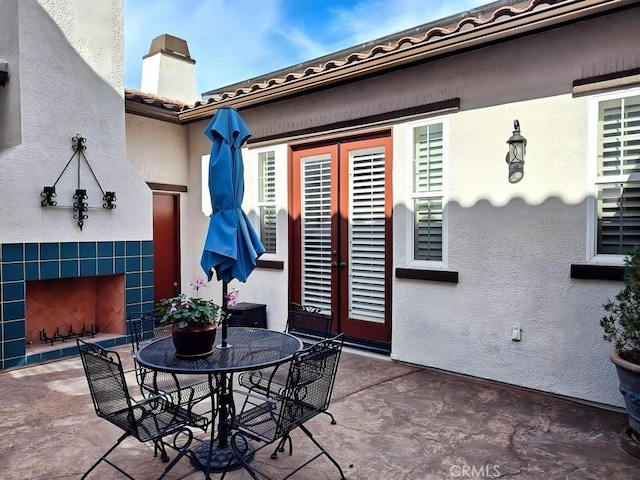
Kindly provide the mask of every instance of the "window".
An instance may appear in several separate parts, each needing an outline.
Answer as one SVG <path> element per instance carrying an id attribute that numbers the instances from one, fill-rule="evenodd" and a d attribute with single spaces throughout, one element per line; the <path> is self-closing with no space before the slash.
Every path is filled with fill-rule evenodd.
<path id="1" fill-rule="evenodd" d="M 414 261 L 445 262 L 444 241 L 444 207 L 443 174 L 444 156 L 443 139 L 444 123 L 440 121 L 432 123 L 414 126 L 411 132 L 412 158 L 412 172 L 411 209 L 413 213 L 412 224 L 412 251 L 410 259 Z"/>
<path id="2" fill-rule="evenodd" d="M 634 246 L 640 243 L 640 89 L 628 93 L 596 97 L 592 112 L 592 127 L 597 114 L 596 146 L 595 144 L 597 171 L 595 182 L 595 216 L 597 220 L 595 231 L 595 255 L 624 256 L 630 253 Z"/>
<path id="3" fill-rule="evenodd" d="M 258 175 L 258 204 L 260 215 L 260 237 L 267 253 L 276 254 L 276 199 L 275 176 L 275 150 L 260 152 L 258 155 L 258 166 L 259 170 Z"/>

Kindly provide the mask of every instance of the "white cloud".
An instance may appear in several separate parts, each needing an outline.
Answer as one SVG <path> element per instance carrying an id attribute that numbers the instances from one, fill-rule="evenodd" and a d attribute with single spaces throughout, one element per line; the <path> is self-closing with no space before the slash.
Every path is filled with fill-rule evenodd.
<path id="1" fill-rule="evenodd" d="M 187 40 L 192 58 L 196 60 L 198 91 L 203 92 L 262 75 L 324 55 L 481 5 L 485 1 L 471 0 L 438 1 L 434 0 L 358 0 L 348 8 L 341 6 L 332 7 L 331 1 L 297 3 L 293 0 L 125 0 L 125 86 L 139 89 L 143 55 L 147 53 L 153 37 L 166 33 Z"/>
<path id="2" fill-rule="evenodd" d="M 351 45 L 355 45 L 373 40 L 435 20 L 459 13 L 486 3 L 486 0 L 464 0 L 448 1 L 426 0 L 397 0 L 390 2 L 383 0 L 362 0 L 355 3 L 352 8 L 347 10 L 343 8 L 335 10 L 335 25 L 342 29 L 345 35 L 345 40 Z"/>

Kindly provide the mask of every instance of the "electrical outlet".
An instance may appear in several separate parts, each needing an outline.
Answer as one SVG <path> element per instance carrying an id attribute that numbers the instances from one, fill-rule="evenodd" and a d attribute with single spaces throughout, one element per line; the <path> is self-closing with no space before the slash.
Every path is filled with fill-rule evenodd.
<path id="1" fill-rule="evenodd" d="M 512 328 L 512 340 L 515 341 L 521 341 L 522 333 L 522 329 L 519 327 L 516 327 Z"/>

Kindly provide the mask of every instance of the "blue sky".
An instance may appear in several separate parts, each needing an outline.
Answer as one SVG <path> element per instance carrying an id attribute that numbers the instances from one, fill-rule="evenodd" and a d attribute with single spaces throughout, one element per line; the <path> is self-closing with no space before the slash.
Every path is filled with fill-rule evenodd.
<path id="1" fill-rule="evenodd" d="M 192 57 L 196 60 L 197 89 L 199 93 L 228 85 L 313 59 L 327 54 L 489 3 L 487 0 L 184 0 L 124 0 L 125 16 L 125 87 L 139 89 L 143 55 L 147 53 L 153 37 L 166 33 L 186 40 Z"/>

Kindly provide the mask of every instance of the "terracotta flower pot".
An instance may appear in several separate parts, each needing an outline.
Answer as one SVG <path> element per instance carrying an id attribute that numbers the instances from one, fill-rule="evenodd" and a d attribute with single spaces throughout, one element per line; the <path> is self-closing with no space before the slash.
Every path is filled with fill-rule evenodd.
<path id="1" fill-rule="evenodd" d="M 208 355 L 212 352 L 215 341 L 217 329 L 216 325 L 209 325 L 205 326 L 188 326 L 184 328 L 172 327 L 172 336 L 175 349 L 175 356 L 181 358 L 200 358 Z"/>

